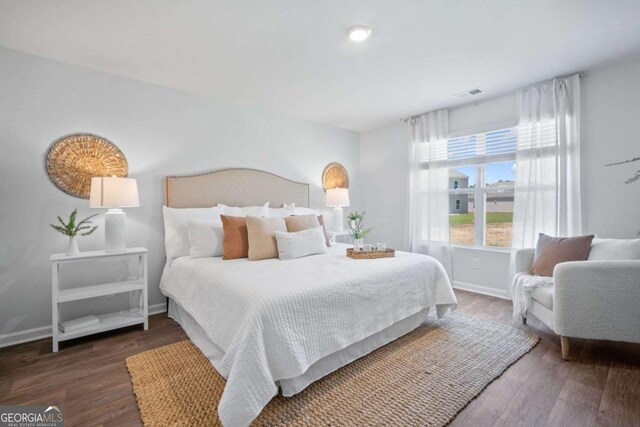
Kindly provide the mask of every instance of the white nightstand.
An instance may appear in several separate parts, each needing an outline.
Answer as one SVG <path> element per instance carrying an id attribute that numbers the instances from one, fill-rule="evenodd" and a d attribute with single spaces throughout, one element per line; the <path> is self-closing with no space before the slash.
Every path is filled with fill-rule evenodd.
<path id="1" fill-rule="evenodd" d="M 53 352 L 57 352 L 59 342 L 127 326 L 139 324 L 144 324 L 144 330 L 148 330 L 148 303 L 147 248 L 130 248 L 123 252 L 113 253 L 107 253 L 103 251 L 93 251 L 83 252 L 76 256 L 67 256 L 63 254 L 55 254 L 50 257 L 52 268 L 52 326 Z M 138 277 L 131 280 L 86 286 L 60 290 L 60 268 L 63 264 L 83 262 L 88 262 L 112 257 L 134 257 L 138 259 Z M 60 304 L 71 301 L 75 301 L 103 296 L 136 291 L 140 292 L 140 302 L 138 308 L 120 312 L 96 316 L 100 319 L 98 324 L 69 332 L 63 333 L 58 330 Z"/>
<path id="2" fill-rule="evenodd" d="M 328 231 L 326 232 L 329 236 L 332 243 L 336 242 L 336 237 L 349 236 L 350 238 L 350 231 L 348 230 L 343 230 L 341 231 Z M 342 243 L 348 243 L 348 239 L 347 241 Z"/>

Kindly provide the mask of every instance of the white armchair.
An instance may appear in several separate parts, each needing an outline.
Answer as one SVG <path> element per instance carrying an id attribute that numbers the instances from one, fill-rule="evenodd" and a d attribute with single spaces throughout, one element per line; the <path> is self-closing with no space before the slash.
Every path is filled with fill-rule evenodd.
<path id="1" fill-rule="evenodd" d="M 577 338 L 632 342 L 640 343 L 640 259 L 630 261 L 589 261 L 569 262 L 558 264 L 554 270 L 553 279 L 553 286 L 535 288 L 531 294 L 531 303 L 526 314 L 535 316 L 561 337 L 562 359 L 569 360 L 569 338 Z M 516 252 L 515 265 L 517 272 L 526 272 L 531 268 L 536 249 L 523 249 Z M 526 315 L 522 322 L 526 323 Z"/>

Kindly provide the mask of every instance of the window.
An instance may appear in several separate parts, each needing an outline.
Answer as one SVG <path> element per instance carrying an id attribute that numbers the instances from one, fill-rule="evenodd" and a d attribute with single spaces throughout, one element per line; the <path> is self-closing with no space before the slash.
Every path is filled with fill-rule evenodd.
<path id="1" fill-rule="evenodd" d="M 450 138 L 447 144 L 447 164 L 449 168 L 449 179 L 451 183 L 449 193 L 449 215 L 450 243 L 494 247 L 510 247 L 512 239 L 512 227 L 515 173 L 515 156 L 517 136 L 515 127 L 482 133 Z"/>

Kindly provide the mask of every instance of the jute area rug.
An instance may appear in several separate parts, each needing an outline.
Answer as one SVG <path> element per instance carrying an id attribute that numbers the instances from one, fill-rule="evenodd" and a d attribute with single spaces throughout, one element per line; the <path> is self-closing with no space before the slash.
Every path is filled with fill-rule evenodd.
<path id="1" fill-rule="evenodd" d="M 514 328 L 455 313 L 440 320 L 433 318 L 409 334 L 361 358 L 316 382 L 299 394 L 289 398 L 276 396 L 254 422 L 255 426 L 444 426 L 490 383 L 537 344 L 540 337 Z M 220 426 L 217 408 L 226 381 L 217 373 L 208 360 L 188 339 L 129 357 L 126 361 L 144 426 Z"/>

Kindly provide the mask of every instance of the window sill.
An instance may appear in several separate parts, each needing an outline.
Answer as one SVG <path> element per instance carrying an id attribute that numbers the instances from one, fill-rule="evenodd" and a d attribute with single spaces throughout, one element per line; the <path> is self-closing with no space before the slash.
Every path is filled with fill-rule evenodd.
<path id="1" fill-rule="evenodd" d="M 495 247 L 487 246 L 466 245 L 464 244 L 450 244 L 450 247 L 455 248 L 471 250 L 483 251 L 490 252 L 507 253 L 511 253 L 512 248 Z"/>

